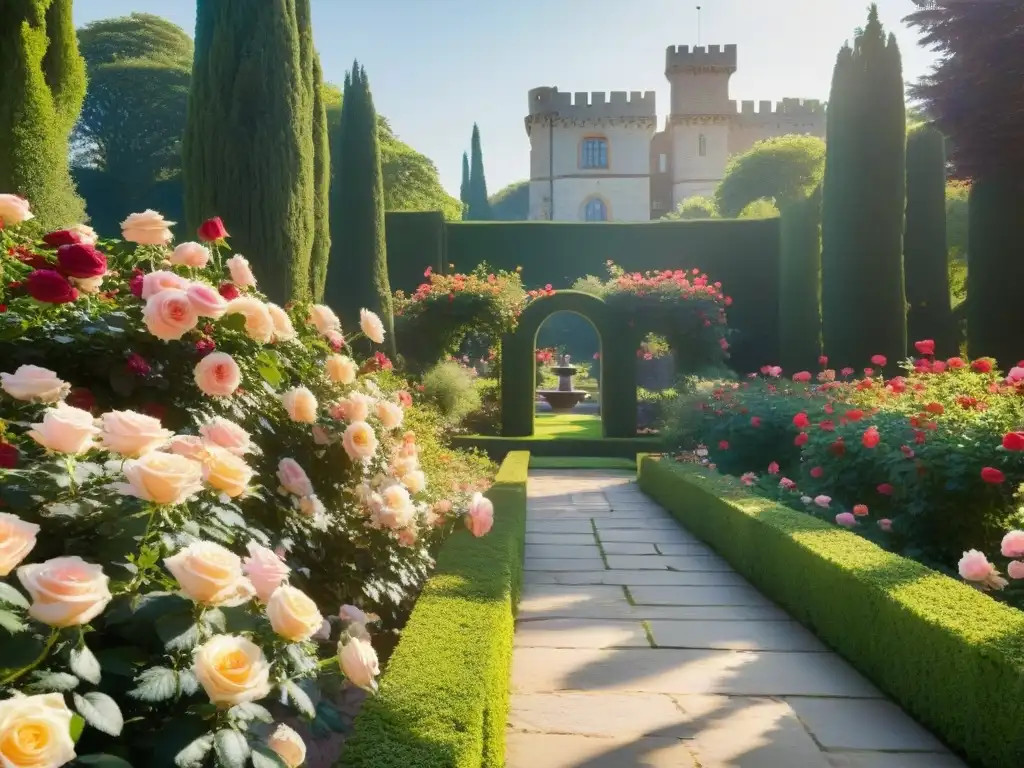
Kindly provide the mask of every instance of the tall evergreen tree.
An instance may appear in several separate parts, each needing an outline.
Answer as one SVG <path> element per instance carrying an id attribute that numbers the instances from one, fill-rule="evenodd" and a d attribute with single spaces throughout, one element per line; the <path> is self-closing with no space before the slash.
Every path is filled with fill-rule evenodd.
<path id="1" fill-rule="evenodd" d="M 68 167 L 68 138 L 81 109 L 86 89 L 85 64 L 79 53 L 72 17 L 72 0 L 23 0 L 0 4 L 0 192 L 19 194 L 29 200 L 39 224 L 49 229 L 81 222 L 83 214 L 83 203 L 76 193 Z"/>
<path id="2" fill-rule="evenodd" d="M 329 214 L 330 163 L 329 139 L 320 60 L 318 54 L 314 58 L 313 81 L 314 92 L 313 111 L 314 186 L 314 235 L 310 263 L 311 294 L 314 299 L 319 301 L 323 298 L 331 246 Z"/>
<path id="3" fill-rule="evenodd" d="M 824 348 L 836 367 L 865 365 L 872 355 L 881 354 L 894 362 L 903 358 L 907 351 L 903 250 L 905 195 L 905 145 L 906 121 L 900 53 L 894 35 L 886 36 L 878 17 L 877 6 L 871 5 L 867 26 L 856 34 L 852 49 L 846 45 L 840 50 L 834 71 L 827 123 L 828 138 L 823 193 L 822 234 L 822 305 Z"/>
<path id="4" fill-rule="evenodd" d="M 325 299 L 341 316 L 347 328 L 357 328 L 360 309 L 365 308 L 378 313 L 385 327 L 385 350 L 394 357 L 393 311 L 386 256 L 383 180 L 377 116 L 365 70 L 356 61 L 346 80 L 340 122 L 336 136 L 332 137 L 333 169 L 330 204 L 333 248 L 328 266 Z"/>
<path id="5" fill-rule="evenodd" d="M 472 131 L 470 166 L 467 207 L 466 219 L 471 220 L 487 220 L 491 219 L 483 161 L 479 127 L 475 123 Z"/>
<path id="6" fill-rule="evenodd" d="M 463 218 L 465 218 L 468 208 L 470 189 L 470 170 L 468 154 L 465 151 L 462 156 L 462 174 L 460 188 L 460 200 L 463 206 Z"/>
<path id="7" fill-rule="evenodd" d="M 312 121 L 313 106 L 311 49 L 303 44 L 298 19 L 297 0 L 198 0 L 194 63 L 183 148 L 185 203 L 188 231 L 193 232 L 205 218 L 222 216 L 232 234 L 231 247 L 249 258 L 263 290 L 277 302 L 309 296 L 309 266 L 314 234 L 314 159 Z"/>
<path id="8" fill-rule="evenodd" d="M 780 248 L 781 254 L 780 275 L 780 309 L 781 365 L 787 370 L 813 369 L 821 353 L 820 260 L 821 189 L 819 186 L 804 198 L 785 197 L 780 204 Z"/>

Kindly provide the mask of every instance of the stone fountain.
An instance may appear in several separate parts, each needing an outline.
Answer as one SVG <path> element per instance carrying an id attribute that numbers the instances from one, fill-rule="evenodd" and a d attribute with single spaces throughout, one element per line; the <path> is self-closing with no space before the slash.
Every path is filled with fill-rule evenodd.
<path id="1" fill-rule="evenodd" d="M 551 371 L 558 376 L 558 388 L 554 390 L 537 390 L 537 394 L 550 405 L 553 412 L 558 413 L 569 413 L 581 402 L 589 396 L 585 390 L 578 390 L 573 388 L 572 377 L 578 369 L 571 365 L 569 355 L 563 355 L 559 361 L 558 365 L 551 366 Z"/>

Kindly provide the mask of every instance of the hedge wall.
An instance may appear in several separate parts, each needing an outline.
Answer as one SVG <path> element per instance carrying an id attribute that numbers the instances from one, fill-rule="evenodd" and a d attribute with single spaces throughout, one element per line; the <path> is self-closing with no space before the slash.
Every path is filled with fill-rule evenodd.
<path id="1" fill-rule="evenodd" d="M 445 221 L 440 211 L 390 211 L 385 214 L 385 225 L 389 281 L 393 291 L 401 289 L 407 293 L 414 291 L 424 280 L 424 273 L 428 266 L 442 274 L 446 265 L 444 252 L 445 232 Z"/>
<path id="2" fill-rule="evenodd" d="M 355 722 L 355 732 L 342 753 L 338 768 L 501 768 L 504 764 L 514 619 L 521 584 L 526 512 L 526 485 L 530 454 L 525 451 L 508 454 L 488 494 L 495 506 L 495 525 L 487 536 L 477 540 L 464 530 L 457 530 L 439 550 L 436 573 L 428 580 L 382 677 L 378 695 L 368 698 Z"/>
<path id="3" fill-rule="evenodd" d="M 821 193 L 819 187 L 807 197 L 783 203 L 781 207 L 781 247 L 780 324 L 781 356 L 778 362 L 787 371 L 814 370 L 821 352 Z"/>
<path id="4" fill-rule="evenodd" d="M 714 547 L 733 567 L 836 650 L 914 716 L 980 768 L 1018 768 L 1024 764 L 1024 614 L 946 576 L 884 550 L 851 532 L 744 491 L 737 485 L 708 478 L 692 466 L 646 458 L 640 462 L 639 486 L 680 520 L 691 532 Z"/>

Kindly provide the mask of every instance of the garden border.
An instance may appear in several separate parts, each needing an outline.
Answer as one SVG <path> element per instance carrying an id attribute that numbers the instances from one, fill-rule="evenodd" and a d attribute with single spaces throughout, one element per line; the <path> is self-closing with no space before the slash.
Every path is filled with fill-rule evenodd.
<path id="1" fill-rule="evenodd" d="M 955 580 L 908 559 L 895 555 L 848 531 L 706 475 L 693 466 L 638 456 L 638 481 L 641 489 L 682 522 L 692 533 L 714 547 L 738 572 L 817 634 L 916 718 L 980 768 L 1017 768 L 1024 763 L 1024 615 Z"/>
<path id="2" fill-rule="evenodd" d="M 382 677 L 379 694 L 368 699 L 355 722 L 355 734 L 344 747 L 338 768 L 501 768 L 505 759 L 505 739 L 515 614 L 522 578 L 529 451 L 516 451 L 506 457 L 487 495 L 495 505 L 494 527 L 485 537 L 476 540 L 466 530 L 458 530 L 441 546 L 435 573 L 428 579 Z"/>

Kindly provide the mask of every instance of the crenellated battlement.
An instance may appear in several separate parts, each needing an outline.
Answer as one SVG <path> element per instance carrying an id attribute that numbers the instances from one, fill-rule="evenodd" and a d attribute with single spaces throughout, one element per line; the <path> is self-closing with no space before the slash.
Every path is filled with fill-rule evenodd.
<path id="1" fill-rule="evenodd" d="M 587 92 L 562 92 L 554 87 L 532 88 L 528 93 L 530 116 L 557 115 L 561 118 L 593 119 L 604 118 L 645 117 L 656 118 L 655 91 L 642 92 L 638 91 Z"/>
<path id="2" fill-rule="evenodd" d="M 688 72 L 714 70 L 726 71 L 730 73 L 735 72 L 737 68 L 737 46 L 733 44 L 724 45 L 696 46 L 691 49 L 689 45 L 668 46 L 666 50 L 666 76 L 680 72 Z"/>
<path id="3" fill-rule="evenodd" d="M 825 115 L 825 104 L 818 99 L 809 99 L 785 98 L 779 102 L 763 101 L 755 102 L 751 100 L 737 103 L 734 99 L 731 103 L 736 113 L 742 116 L 800 116 Z"/>

